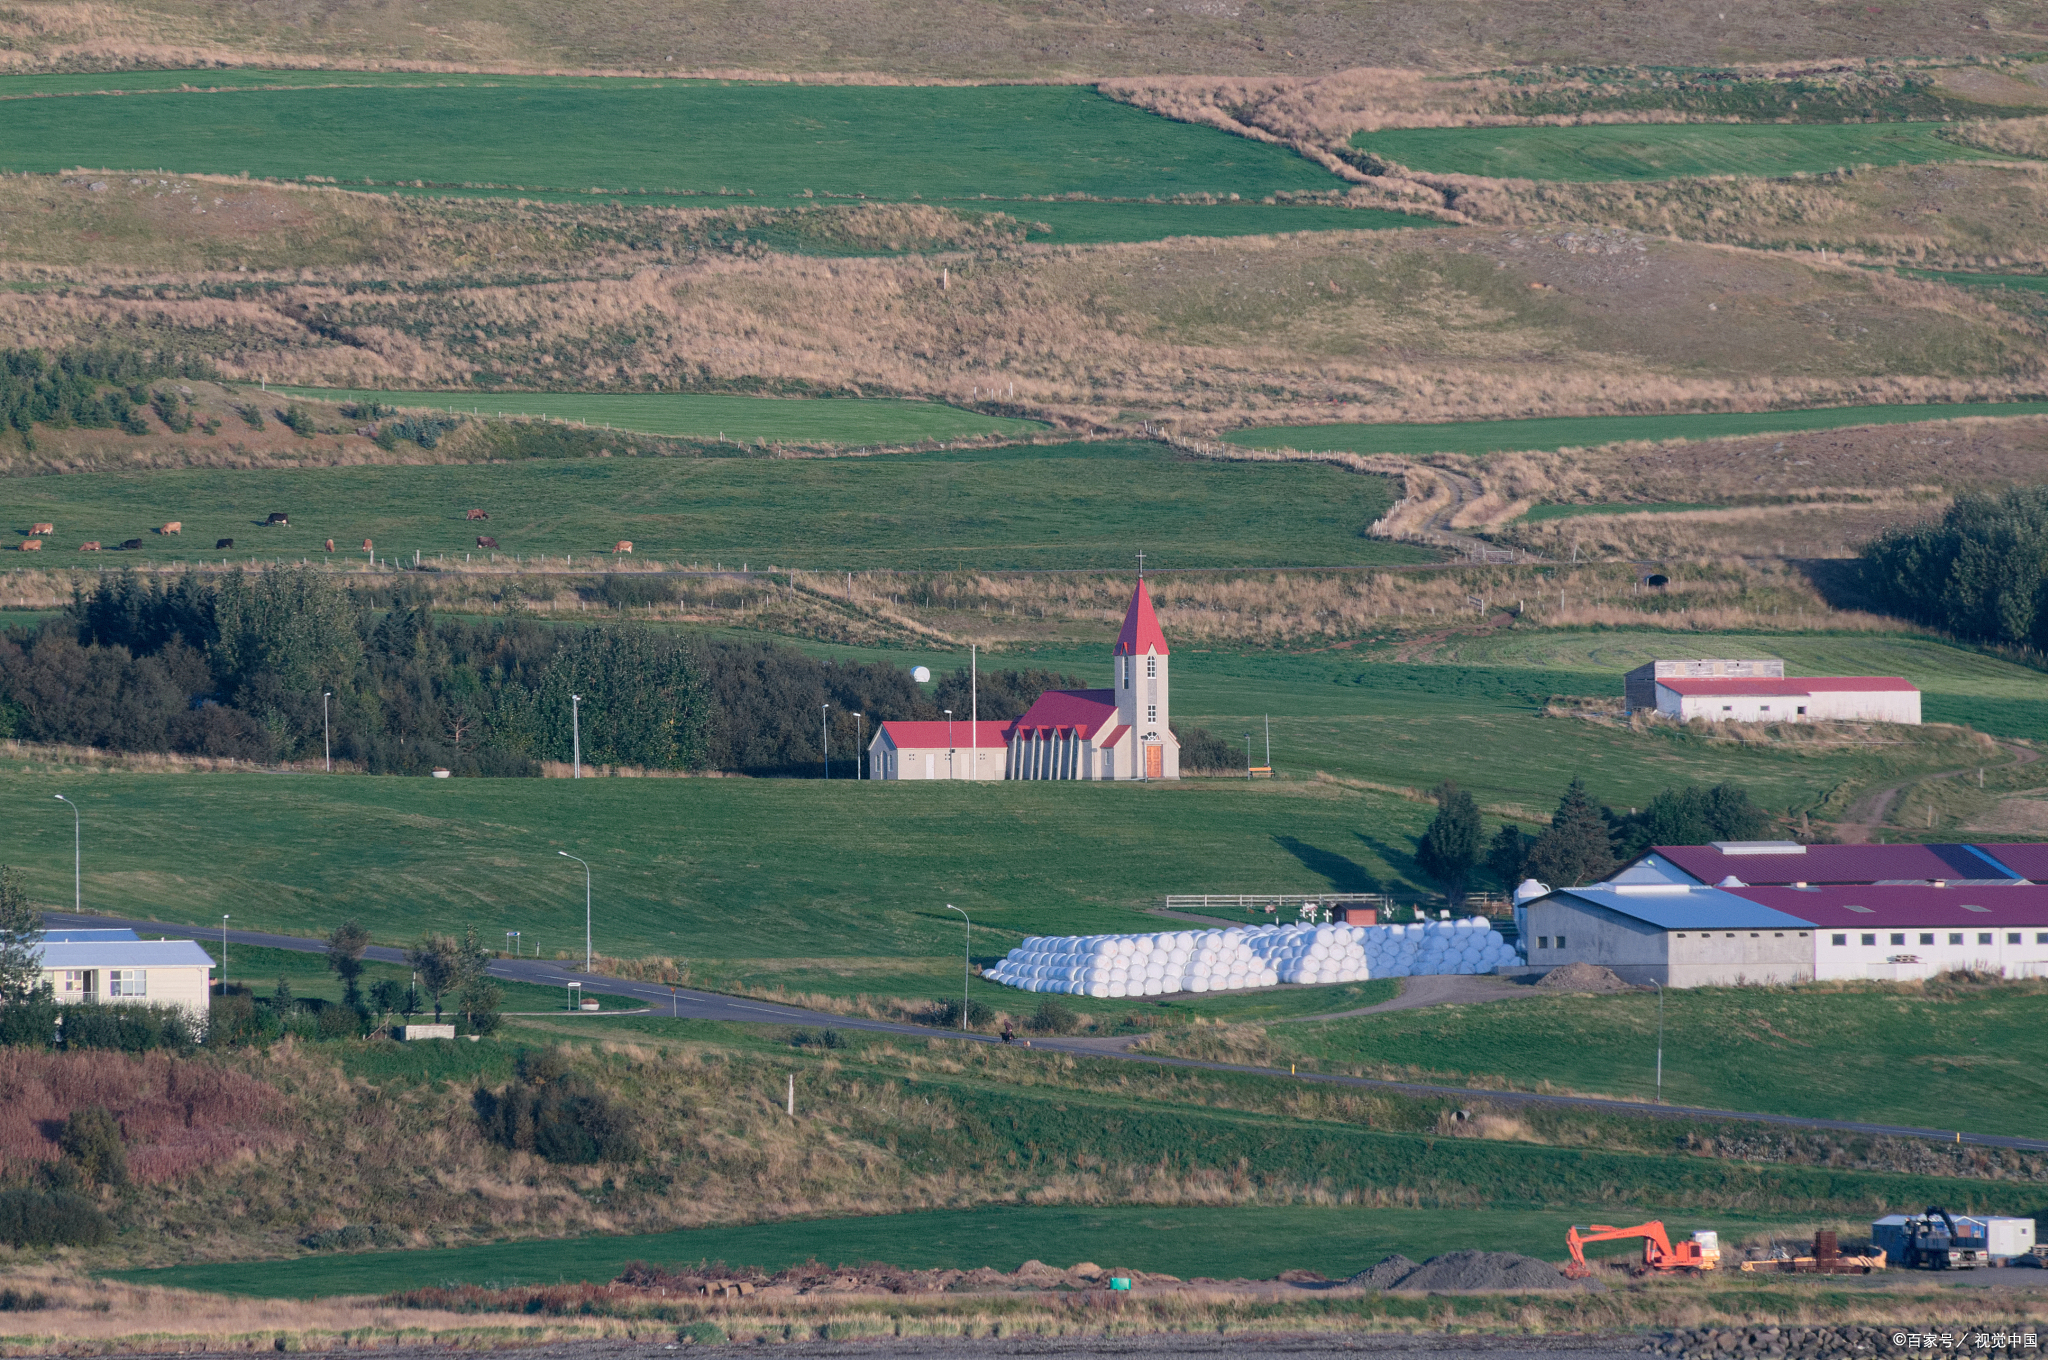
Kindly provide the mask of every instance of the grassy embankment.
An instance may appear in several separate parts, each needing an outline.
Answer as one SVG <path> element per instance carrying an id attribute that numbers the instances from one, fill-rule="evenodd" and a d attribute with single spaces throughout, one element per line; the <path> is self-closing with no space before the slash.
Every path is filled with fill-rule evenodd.
<path id="1" fill-rule="evenodd" d="M 273 997 L 278 981 L 286 982 L 294 999 L 339 1002 L 343 995 L 342 983 L 321 954 L 229 942 L 228 979 L 236 987 L 249 987 L 259 999 Z M 557 1013 L 568 1012 L 567 990 L 499 980 L 503 1011 L 509 1014 Z M 366 960 L 360 984 L 365 997 L 376 982 L 389 979 L 403 988 L 411 984 L 412 972 L 406 965 Z M 644 1008 L 641 1001 L 592 993 L 604 1011 L 628 1011 Z M 222 950 L 220 942 L 202 939 L 198 941 L 215 963 L 215 981 L 219 981 Z M 485 946 L 510 954 L 514 942 L 500 935 L 483 939 Z M 431 1019 L 432 999 L 423 990 L 417 995 L 421 1012 Z M 453 1008 L 453 996 L 444 998 L 444 1010 Z"/>
<path id="2" fill-rule="evenodd" d="M 1836 124 L 1594 124 L 1578 126 L 1425 128 L 1387 129 L 1353 135 L 1352 145 L 1412 170 L 1493 178 L 1566 181 L 1653 180 L 1710 175 L 1786 175 L 1823 173 L 1851 164 L 1885 165 L 1985 159 L 1993 153 L 1951 139 L 1944 124 L 1903 122 Z"/>
<path id="3" fill-rule="evenodd" d="M 1362 537 L 1394 499 L 1387 479 L 1308 465 L 1279 468 L 1187 461 L 1157 443 L 1077 443 L 845 459 L 690 458 L 538 459 L 507 465 L 149 471 L 14 479 L 2 484 L 8 519 L 59 525 L 37 562 L 58 553 L 87 567 L 112 567 L 134 556 L 75 554 L 76 543 L 143 537 L 147 562 L 295 559 L 361 562 L 361 539 L 372 538 L 378 556 L 489 560 L 474 544 L 479 533 L 496 538 L 501 556 L 575 553 L 587 564 L 622 538 L 634 542 L 636 566 L 648 558 L 813 570 L 1120 568 L 1141 540 L 1155 563 L 1216 568 L 1410 563 L 1431 560 L 1429 550 Z M 821 430 L 846 408 L 833 434 L 849 442 L 874 437 L 887 421 L 848 402 L 761 402 L 759 406 L 792 408 L 791 420 Z M 563 398 L 593 411 L 609 401 L 655 406 L 693 398 Z M 171 518 L 185 525 L 179 537 L 160 537 L 150 530 Z M 273 510 L 289 513 L 290 527 L 264 528 Z M 471 506 L 489 511 L 487 524 L 465 520 Z M 235 554 L 210 547 L 222 536 L 236 539 Z M 552 396 L 520 399 L 554 410 Z"/>
<path id="4" fill-rule="evenodd" d="M 2048 992 L 2036 985 L 1946 991 L 1847 983 L 1840 988 L 1684 990 L 1664 997 L 1663 1099 L 1673 1104 L 1761 1110 L 1819 1118 L 1935 1124 L 1973 1132 L 2027 1136 L 2037 1133 L 2048 1068 Z M 1298 1062 L 1317 1070 L 1508 1089 L 1572 1091 L 1646 1100 L 1654 1098 L 1659 999 L 1646 993 L 1616 996 L 1542 995 L 1512 1002 L 1273 1026 L 1258 1032 L 1180 1031 L 1151 1041 L 1166 1051 L 1272 1064 Z M 1911 1115 L 1903 1112 L 1899 1092 L 1914 1090 Z"/>
<path id="5" fill-rule="evenodd" d="M 586 1018 L 517 1019 L 483 1043 L 422 1046 L 348 1041 L 221 1057 L 275 1085 L 301 1112 L 288 1147 L 189 1179 L 140 1186 L 123 1210 L 123 1236 L 94 1262 L 139 1267 L 302 1256 L 308 1227 L 380 1226 L 379 1240 L 431 1247 L 946 1210 L 1044 1206 L 983 1246 L 996 1259 L 1027 1251 L 1062 1265 L 1103 1254 L 1086 1245 L 1055 1246 L 1060 1206 L 1085 1216 L 1101 1205 L 1292 1207 L 1302 1222 L 1315 1209 L 1350 1251 L 1502 1241 L 1477 1213 L 1658 1213 L 1725 1224 L 1738 1237 L 1769 1224 L 1843 1222 L 1928 1196 L 1961 1208 L 2031 1211 L 2036 1157 L 1842 1135 L 1790 1138 L 1737 1121 L 1677 1124 L 1574 1110 L 1501 1111 L 1482 1095 L 1421 1101 L 1261 1075 L 1169 1069 L 1044 1051 L 839 1031 L 831 1047 L 814 1031 L 627 1016 L 594 1024 Z M 518 1049 L 536 1042 L 565 1045 L 571 1064 L 633 1117 L 633 1151 L 609 1166 L 553 1166 L 486 1142 L 469 1112 L 473 1090 L 509 1081 Z M 819 1256 L 855 1251 L 917 1222 L 850 1222 L 728 1238 L 585 1242 L 548 1258 L 550 1277 L 607 1276 L 632 1255 L 677 1258 L 797 1249 L 805 1231 Z M 390 1269 L 455 1267 L 454 1279 L 532 1279 L 536 1257 L 524 1249 L 456 1258 L 319 1256 L 365 1275 L 310 1278 L 298 1267 L 277 1278 L 283 1292 L 380 1287 Z M 1122 1240 L 1141 1268 L 1237 1275 L 1270 1268 L 1286 1249 L 1262 1233 L 1161 1254 L 1167 1239 L 1133 1230 Z M 1297 1241 L 1293 1263 L 1337 1274 L 1371 1263 L 1331 1258 Z M 1437 1230 L 1406 1214 L 1372 1227 L 1381 1209 L 1446 1210 Z M 931 1242 L 936 1260 L 970 1250 L 949 1233 Z M 220 1285 L 262 1289 L 256 1272 L 233 1272 Z M 438 1149 L 431 1164 L 416 1156 L 424 1137 Z M 793 1075 L 798 1117 L 783 1113 Z M 207 1284 L 200 1270 L 166 1282 Z"/>

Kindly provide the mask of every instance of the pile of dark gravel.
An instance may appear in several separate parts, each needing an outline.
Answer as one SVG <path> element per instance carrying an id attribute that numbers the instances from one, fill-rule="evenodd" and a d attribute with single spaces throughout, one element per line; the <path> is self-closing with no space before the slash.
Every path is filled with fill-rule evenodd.
<path id="1" fill-rule="evenodd" d="M 1374 1289 L 1431 1292 L 1503 1291 L 1516 1292 L 1601 1288 L 1596 1282 L 1571 1280 L 1548 1262 L 1514 1253 L 1461 1250 L 1433 1257 L 1419 1266 L 1402 1255 L 1389 1256 L 1370 1270 L 1352 1277 L 1346 1283 Z"/>

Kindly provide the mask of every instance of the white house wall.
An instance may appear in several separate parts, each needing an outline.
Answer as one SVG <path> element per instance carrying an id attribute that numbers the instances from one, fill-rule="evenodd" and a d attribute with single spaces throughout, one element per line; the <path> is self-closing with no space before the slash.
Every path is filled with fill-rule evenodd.
<path id="1" fill-rule="evenodd" d="M 1829 721 L 1870 721 L 1918 725 L 1921 721 L 1920 693 L 1913 691 L 1842 691 L 1803 695 L 1680 695 L 1661 685 L 1657 686 L 1657 711 L 1680 721 L 1692 720 L 1782 723 Z"/>
<path id="2" fill-rule="evenodd" d="M 1912 927 L 1884 926 L 1815 931 L 1814 939 L 1814 974 L 1820 979 L 1866 979 L 1909 980 L 1958 969 L 1998 973 L 2008 977 L 2048 977 L 2048 927 Z M 1914 962 L 1891 963 L 1895 956 L 1910 957 Z"/>
<path id="3" fill-rule="evenodd" d="M 144 974 L 144 991 L 142 995 L 111 995 L 108 989 L 108 969 L 44 969 L 43 978 L 60 1004 L 94 1003 L 116 1005 L 134 1004 L 182 1007 L 202 1027 L 210 1015 L 210 968 L 189 965 L 156 965 L 121 971 L 138 971 Z M 92 973 L 95 991 L 66 991 L 64 978 L 67 973 Z"/>

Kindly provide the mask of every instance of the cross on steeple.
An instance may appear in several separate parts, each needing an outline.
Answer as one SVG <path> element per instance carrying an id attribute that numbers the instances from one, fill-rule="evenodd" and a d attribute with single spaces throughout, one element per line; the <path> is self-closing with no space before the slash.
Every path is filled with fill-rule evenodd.
<path id="1" fill-rule="evenodd" d="M 1138 567 L 1138 575 L 1141 580 L 1142 578 L 1144 553 L 1140 550 L 1136 555 Z"/>

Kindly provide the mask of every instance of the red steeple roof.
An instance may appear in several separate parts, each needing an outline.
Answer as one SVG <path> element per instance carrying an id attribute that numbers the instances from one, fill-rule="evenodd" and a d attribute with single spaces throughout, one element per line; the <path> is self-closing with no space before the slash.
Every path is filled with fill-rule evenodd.
<path id="1" fill-rule="evenodd" d="M 1156 651 L 1160 655 L 1169 655 L 1169 649 L 1155 614 L 1145 582 L 1139 578 L 1114 651 L 1117 656 L 1136 656 Z"/>

